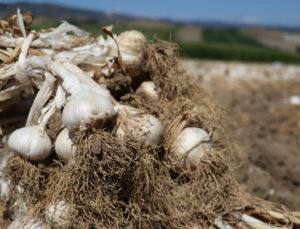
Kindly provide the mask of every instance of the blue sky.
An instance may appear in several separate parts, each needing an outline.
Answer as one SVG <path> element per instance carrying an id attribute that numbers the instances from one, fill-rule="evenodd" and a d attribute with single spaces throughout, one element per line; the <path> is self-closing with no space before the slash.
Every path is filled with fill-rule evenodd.
<path id="1" fill-rule="evenodd" d="M 84 9 L 90 9 L 111 12 L 123 13 L 154 18 L 167 18 L 185 20 L 217 20 L 229 22 L 240 22 L 264 24 L 277 24 L 292 26 L 300 26 L 300 0 L 143 0 L 108 0 L 104 1 L 98 0 L 67 0 L 63 1 L 55 0 L 25 0 L 25 2 L 39 3 L 43 2 L 54 3 Z M 11 0 L 4 0 L 5 3 L 13 3 L 19 1 Z"/>

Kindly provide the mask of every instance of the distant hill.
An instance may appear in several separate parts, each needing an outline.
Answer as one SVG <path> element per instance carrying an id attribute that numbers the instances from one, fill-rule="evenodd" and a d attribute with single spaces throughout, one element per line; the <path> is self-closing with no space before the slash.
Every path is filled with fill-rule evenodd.
<path id="1" fill-rule="evenodd" d="M 49 18 L 65 19 L 88 20 L 95 20 L 108 22 L 123 21 L 131 21 L 139 18 L 123 14 L 107 13 L 99 11 L 85 10 L 77 9 L 49 3 L 35 4 L 20 2 L 21 3 L 9 4 L 5 4 L 15 12 L 18 7 L 23 10 L 28 10 L 33 13 L 34 17 Z M 0 18 L 7 17 L 10 15 L 10 11 L 0 6 Z"/>
<path id="2" fill-rule="evenodd" d="M 87 10 L 77 9 L 55 4 L 45 3 L 35 4 L 31 3 L 19 2 L 20 3 L 9 4 L 5 4 L 8 6 L 15 12 L 18 6 L 19 7 L 24 10 L 26 9 L 30 11 L 38 18 L 63 19 L 90 20 L 94 20 L 104 22 L 114 23 L 120 21 L 127 21 L 125 22 L 138 20 L 147 21 L 152 21 L 156 22 L 158 21 L 169 24 L 186 25 L 190 25 L 199 27 L 210 28 L 233 28 L 258 27 L 265 27 L 282 30 L 293 32 L 300 32 L 300 27 L 274 26 L 266 25 L 248 24 L 240 22 L 230 23 L 219 21 L 208 20 L 190 21 L 186 21 L 174 20 L 167 18 L 161 18 L 156 20 L 152 20 L 148 18 L 144 17 L 138 17 L 136 16 L 117 13 L 108 13 L 100 11 Z M 11 13 L 6 9 L 0 6 L 0 17 L 3 18 L 8 17 Z"/>
<path id="3" fill-rule="evenodd" d="M 264 28 L 246 28 L 241 30 L 244 34 L 249 36 L 258 41 L 265 46 L 270 48 L 292 53 L 298 53 L 300 49 L 300 34 L 298 33 L 290 33 L 277 30 L 270 29 Z"/>

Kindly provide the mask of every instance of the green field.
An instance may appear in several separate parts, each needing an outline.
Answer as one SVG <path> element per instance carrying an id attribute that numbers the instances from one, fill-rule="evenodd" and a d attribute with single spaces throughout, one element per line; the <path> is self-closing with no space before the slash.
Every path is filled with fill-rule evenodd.
<path id="1" fill-rule="evenodd" d="M 267 48 L 254 39 L 245 35 L 237 29 L 203 29 L 202 34 L 203 41 L 195 43 L 186 43 L 176 40 L 175 35 L 177 31 L 181 28 L 179 25 L 174 25 L 170 24 L 162 28 L 158 27 L 153 27 L 138 25 L 133 25 L 126 23 L 116 23 L 114 26 L 114 32 L 118 34 L 126 30 L 136 29 L 144 33 L 150 41 L 154 42 L 156 38 L 167 40 L 178 43 L 180 48 L 180 52 L 183 57 L 209 59 L 230 60 L 234 60 L 252 62 L 271 62 L 278 61 L 288 63 L 300 64 L 300 53 L 292 54 Z M 97 36 L 102 33 L 101 31 L 101 27 L 107 25 L 94 20 L 86 21 L 69 20 L 69 22 L 91 33 L 92 35 Z M 37 30 L 43 28 L 57 27 L 61 23 L 57 20 L 48 20 L 40 21 L 32 25 L 32 28 Z"/>

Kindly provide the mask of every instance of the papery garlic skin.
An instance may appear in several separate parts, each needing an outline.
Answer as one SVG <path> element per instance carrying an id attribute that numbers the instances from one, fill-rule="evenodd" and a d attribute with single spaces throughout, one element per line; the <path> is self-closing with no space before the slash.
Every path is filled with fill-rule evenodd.
<path id="1" fill-rule="evenodd" d="M 64 128 L 59 134 L 56 139 L 55 144 L 55 151 L 58 157 L 62 159 L 67 161 L 71 160 L 74 156 L 76 151 L 76 146 L 73 142 L 72 139 L 73 139 L 75 135 L 74 132 L 66 128 Z"/>
<path id="2" fill-rule="evenodd" d="M 144 146 L 153 146 L 158 145 L 161 140 L 163 132 L 163 128 L 159 120 L 155 117 L 149 114 L 140 111 L 132 107 L 124 105 L 119 105 L 118 110 L 119 115 L 117 121 L 117 125 L 118 127 L 116 131 L 117 136 L 122 139 L 126 137 L 129 137 L 139 142 Z"/>
<path id="3" fill-rule="evenodd" d="M 96 93 L 87 91 L 83 91 L 66 103 L 63 112 L 62 116 L 63 124 L 70 130 L 85 129 L 101 121 L 103 123 L 110 118 L 115 115 L 115 111 L 113 106 L 111 102 L 106 98 Z"/>
<path id="4" fill-rule="evenodd" d="M 45 212 L 46 216 L 46 220 L 51 224 L 53 223 L 61 227 L 68 225 L 70 223 L 69 218 L 71 217 L 69 217 L 72 211 L 71 206 L 67 203 L 64 201 L 59 201 L 59 202 L 51 204 L 52 205 L 48 206 Z"/>
<path id="5" fill-rule="evenodd" d="M 144 96 L 151 101 L 158 101 L 160 96 L 160 91 L 159 89 L 157 90 L 155 85 L 154 82 L 150 81 L 146 81 L 142 83 L 137 90 L 136 93 L 141 95 Z"/>
<path id="6" fill-rule="evenodd" d="M 213 150 L 212 145 L 210 142 L 210 138 L 207 132 L 201 128 L 189 127 L 181 131 L 179 135 L 175 139 L 173 144 L 171 147 L 171 155 L 178 157 L 180 159 L 179 166 L 186 170 L 189 169 L 193 170 L 196 169 L 202 156 L 203 156 L 205 152 L 209 152 Z"/>
<path id="7" fill-rule="evenodd" d="M 32 125 L 34 126 L 29 126 L 18 129 L 13 132 L 10 136 L 8 140 L 8 148 L 15 152 L 21 156 L 27 159 L 35 161 L 39 161 L 44 159 L 48 157 L 51 153 L 52 146 L 51 141 L 49 137 L 43 127 L 36 125 Z"/>
<path id="8" fill-rule="evenodd" d="M 131 31 L 126 31 L 120 34 L 117 38 L 117 42 L 119 46 L 122 59 L 127 74 L 132 77 L 137 76 L 142 72 L 142 64 L 144 60 L 146 53 L 147 40 L 145 36 L 140 32 L 135 30 L 129 30 Z"/>

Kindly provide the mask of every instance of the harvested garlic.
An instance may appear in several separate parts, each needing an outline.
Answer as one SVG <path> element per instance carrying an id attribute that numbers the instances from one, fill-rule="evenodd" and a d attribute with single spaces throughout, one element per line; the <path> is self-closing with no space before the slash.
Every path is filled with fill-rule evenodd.
<path id="1" fill-rule="evenodd" d="M 126 70 L 126 73 L 130 76 L 134 77 L 139 75 L 142 71 L 142 64 L 144 60 L 146 53 L 147 38 L 140 32 L 133 30 L 130 31 L 126 31 L 120 34 L 117 38 L 117 42 L 119 46 L 123 64 Z"/>
<path id="2" fill-rule="evenodd" d="M 40 218 L 34 218 L 30 216 L 24 215 L 20 215 L 22 216 L 19 216 L 9 225 L 7 229 L 21 229 L 19 228 L 28 229 L 50 229 L 51 227 L 47 224 Z"/>
<path id="3" fill-rule="evenodd" d="M 56 110 L 55 100 L 49 104 L 43 109 L 47 111 L 41 115 L 39 124 L 37 125 L 28 126 L 15 130 L 9 137 L 8 141 L 8 145 L 9 149 L 15 152 L 21 156 L 29 160 L 38 161 L 42 160 L 46 158 L 51 154 L 52 146 L 51 140 L 45 130 L 46 125 L 49 119 L 54 113 Z"/>
<path id="4" fill-rule="evenodd" d="M 29 126 L 21 128 L 16 130 L 11 134 L 9 138 L 8 143 L 9 148 L 23 157 L 30 160 L 37 161 L 43 160 L 49 156 L 52 148 L 51 141 L 45 130 L 43 126 L 37 125 L 32 125 L 34 126 Z"/>
<path id="5" fill-rule="evenodd" d="M 109 92 L 104 88 L 103 88 L 94 81 L 84 76 L 84 72 L 83 72 L 76 66 L 69 64 L 64 64 L 52 61 L 48 63 L 49 68 L 63 79 L 62 87 L 68 92 L 72 95 L 69 101 L 65 105 L 62 116 L 63 124 L 70 130 L 75 130 L 79 129 L 83 130 L 98 123 L 102 124 L 116 114 L 113 106 L 108 97 L 111 97 Z"/>
<path id="6" fill-rule="evenodd" d="M 156 101 L 159 100 L 160 92 L 159 88 L 157 91 L 155 84 L 151 81 L 146 81 L 142 83 L 137 90 L 136 93 L 146 97 L 148 99 L 152 101 Z"/>
<path id="7" fill-rule="evenodd" d="M 150 145 L 151 146 L 159 144 L 163 133 L 163 128 L 159 120 L 155 117 L 145 112 L 129 106 L 123 105 L 117 105 L 116 108 L 119 115 L 117 121 L 117 126 L 116 135 L 122 139 L 126 137 L 129 137 L 139 142 L 143 145 L 146 146 Z"/>
<path id="8" fill-rule="evenodd" d="M 96 93 L 87 91 L 84 91 L 80 94 L 79 94 L 68 102 L 66 104 L 63 111 L 62 117 L 64 125 L 70 130 L 85 129 L 89 126 L 93 126 L 97 123 L 103 124 L 107 120 L 108 120 L 115 115 L 115 111 L 113 106 L 111 102 L 106 98 Z"/>
<path id="9" fill-rule="evenodd" d="M 62 159 L 67 161 L 72 159 L 75 153 L 76 149 L 76 145 L 72 142 L 72 138 L 74 137 L 74 132 L 71 131 L 66 128 L 64 128 L 59 134 L 56 139 L 55 144 L 55 150 L 58 157 Z"/>
<path id="10" fill-rule="evenodd" d="M 69 223 L 69 216 L 71 213 L 72 212 L 71 207 L 69 204 L 64 201 L 60 201 L 55 203 L 54 203 L 49 206 L 48 207 L 45 212 L 46 216 L 46 220 L 52 224 L 53 223 L 58 226 L 60 227 L 67 226 Z"/>
<path id="11" fill-rule="evenodd" d="M 196 169 L 202 156 L 203 156 L 205 152 L 208 152 L 213 150 L 210 142 L 210 138 L 206 131 L 200 128 L 188 127 L 181 131 L 181 133 L 176 137 L 174 142 L 171 148 L 171 155 L 175 156 L 179 158 L 179 166 L 185 169 L 189 169 L 193 170 Z"/>

